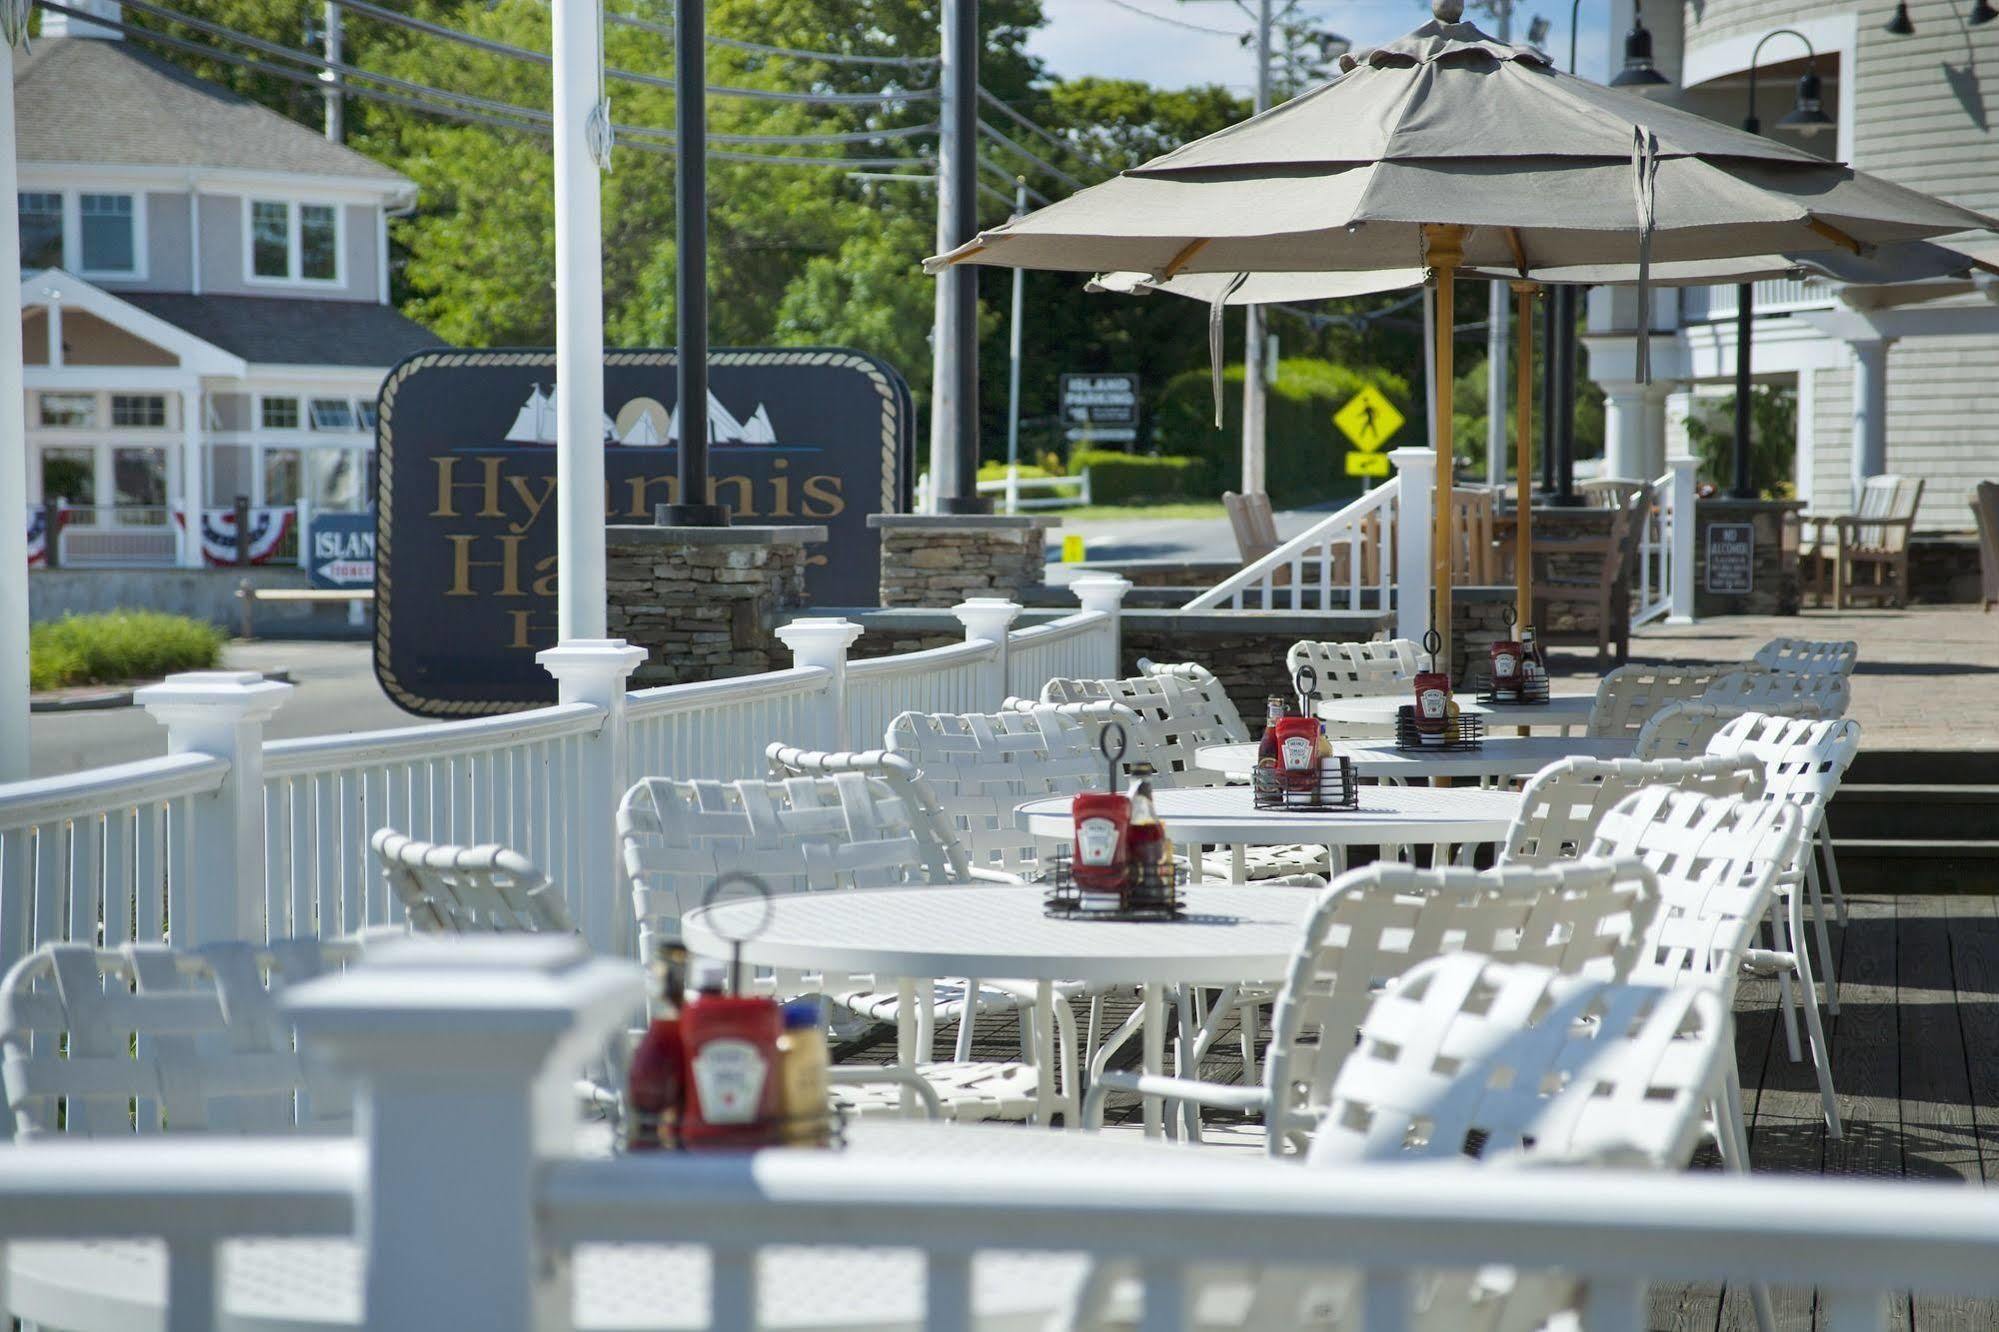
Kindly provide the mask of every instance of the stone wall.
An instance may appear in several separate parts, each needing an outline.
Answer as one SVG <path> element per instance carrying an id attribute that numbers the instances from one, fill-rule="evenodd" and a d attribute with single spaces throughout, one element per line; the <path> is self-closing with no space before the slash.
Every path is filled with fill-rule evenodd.
<path id="1" fill-rule="evenodd" d="M 1595 587 L 1601 582 L 1605 556 L 1599 551 L 1561 552 L 1561 541 L 1601 539 L 1610 533 L 1611 513 L 1605 508 L 1577 507 L 1537 507 L 1532 511 L 1536 574 L 1541 581 Z M 1536 603 L 1533 622 L 1544 643 L 1596 645 L 1598 637 L 1598 610 L 1594 600 L 1572 601 L 1550 599 L 1545 605 Z M 1613 619 L 1611 638 L 1615 643 L 1618 629 L 1629 623 L 1631 584 L 1627 576 L 1610 602 Z M 1514 520 L 1510 514 L 1495 519 L 1495 532 L 1503 547 L 1510 552 L 1514 543 Z M 1516 594 L 1509 590 L 1504 601 L 1510 605 Z M 1509 562 L 1505 576 L 1512 576 Z"/>
<path id="2" fill-rule="evenodd" d="M 946 607 L 973 596 L 1003 596 L 1018 600 L 1027 589 L 1040 587 L 1044 576 L 1046 534 L 1061 521 L 1053 516 L 944 516 L 881 514 L 869 516 L 868 525 L 881 531 L 880 605 L 884 607 Z"/>
<path id="3" fill-rule="evenodd" d="M 1760 615 L 1795 615 L 1800 608 L 1801 594 L 1796 515 L 1804 506 L 1800 501 L 1738 500 L 1715 497 L 1697 501 L 1694 548 L 1695 612 L 1697 617 L 1739 614 Z M 1746 596 L 1707 592 L 1708 528 L 1716 523 L 1750 523 L 1754 537 L 1751 590 Z"/>
<path id="4" fill-rule="evenodd" d="M 613 525 L 607 528 L 607 634 L 647 649 L 648 657 L 631 678 L 635 688 L 739 676 L 789 667 L 791 655 L 771 634 L 776 624 L 806 602 L 805 565 L 808 544 L 827 540 L 824 527 L 746 528 L 693 528 Z"/>
<path id="5" fill-rule="evenodd" d="M 1915 603 L 1950 604 L 1975 604 L 1980 600 L 1981 579 L 1979 550 L 1976 534 L 1914 537 L 1910 547 L 1910 567 L 1911 601 Z"/>

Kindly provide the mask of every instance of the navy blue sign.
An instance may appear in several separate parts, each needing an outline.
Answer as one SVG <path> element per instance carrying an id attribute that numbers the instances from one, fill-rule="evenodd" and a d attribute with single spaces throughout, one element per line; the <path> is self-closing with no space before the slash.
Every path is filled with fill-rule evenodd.
<path id="1" fill-rule="evenodd" d="M 372 588 L 376 581 L 375 552 L 377 520 L 373 511 L 359 513 L 314 513 L 311 517 L 306 561 L 312 587 L 328 589 Z"/>
<path id="2" fill-rule="evenodd" d="M 519 710 L 555 701 L 555 683 L 534 661 L 535 652 L 556 642 L 556 397 L 552 350 L 422 352 L 402 362 L 385 381 L 378 410 L 377 676 L 389 696 L 405 709 L 425 716 L 454 717 Z M 908 388 L 894 370 L 870 356 L 834 348 L 711 352 L 707 425 L 710 441 L 710 501 L 728 507 L 738 522 L 811 524 L 829 528 L 829 542 L 809 553 L 807 592 L 820 605 L 873 605 L 878 595 L 879 541 L 866 516 L 897 509 L 913 418 Z M 611 351 L 605 356 L 606 517 L 610 523 L 650 523 L 656 504 L 677 502 L 676 458 L 680 429 L 672 351 Z"/>

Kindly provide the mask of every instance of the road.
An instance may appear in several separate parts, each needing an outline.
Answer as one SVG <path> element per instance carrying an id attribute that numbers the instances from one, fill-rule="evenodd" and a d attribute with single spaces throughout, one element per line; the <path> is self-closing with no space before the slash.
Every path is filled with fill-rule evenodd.
<path id="1" fill-rule="evenodd" d="M 1067 523 L 1051 532 L 1047 556 L 1052 564 L 1060 560 L 1061 539 L 1069 535 L 1084 536 L 1088 561 L 1175 559 L 1205 562 L 1235 561 L 1237 550 L 1229 524 L 1225 518 L 1206 519 L 1091 519 Z M 1327 510 L 1301 510 L 1276 513 L 1275 520 L 1280 536 L 1289 539 L 1325 517 Z"/>

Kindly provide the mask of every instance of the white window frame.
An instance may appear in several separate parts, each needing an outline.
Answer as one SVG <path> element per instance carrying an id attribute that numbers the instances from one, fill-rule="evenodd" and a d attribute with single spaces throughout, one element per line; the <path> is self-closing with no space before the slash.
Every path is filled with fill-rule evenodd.
<path id="1" fill-rule="evenodd" d="M 243 277 L 246 283 L 263 286 L 285 286 L 300 285 L 324 289 L 342 288 L 347 284 L 346 207 L 337 201 L 245 195 L 242 199 L 241 232 Z M 287 210 L 287 277 L 260 275 L 255 270 L 254 237 L 254 210 L 259 203 L 285 206 Z M 302 276 L 301 212 L 305 206 L 325 207 L 331 211 L 334 222 L 334 247 L 335 271 L 331 279 Z"/>
<path id="2" fill-rule="evenodd" d="M 315 431 L 350 433 L 360 429 L 354 413 L 352 400 L 343 396 L 315 396 L 306 398 L 305 423 Z M 348 418 L 344 425 L 321 425 L 319 421 L 320 409 L 322 405 L 343 410 Z"/>
<path id="3" fill-rule="evenodd" d="M 17 189 L 16 198 L 13 203 L 19 224 L 20 195 L 52 196 L 56 201 L 58 212 L 58 227 L 62 237 L 63 261 L 62 267 L 66 270 L 72 251 L 69 230 L 70 209 L 67 195 L 64 190 L 53 188 L 31 188 L 23 186 Z"/>
<path id="4" fill-rule="evenodd" d="M 107 420 L 111 430 L 167 430 L 172 428 L 173 414 L 165 393 L 141 392 L 114 392 L 108 395 L 108 407 Z M 143 425 L 120 423 L 117 419 L 119 398 L 150 400 L 160 403 L 160 420 L 157 424 Z"/>
<path id="5" fill-rule="evenodd" d="M 275 392 L 257 394 L 251 429 L 259 433 L 274 431 L 296 431 L 305 429 L 304 396 L 296 393 Z M 265 403 L 275 400 L 290 400 L 294 405 L 294 424 L 289 427 L 266 425 L 265 420 Z"/>
<path id="6" fill-rule="evenodd" d="M 97 187 L 72 189 L 65 192 L 65 258 L 75 260 L 71 270 L 81 277 L 119 281 L 145 281 L 148 275 L 148 259 L 145 192 L 140 190 Z M 132 201 L 131 221 L 132 225 L 133 266 L 130 270 L 96 269 L 84 267 L 81 197 L 85 194 L 127 197 Z"/>
<path id="7" fill-rule="evenodd" d="M 38 395 L 30 429 L 39 430 L 93 432 L 103 428 L 102 424 L 107 418 L 106 404 L 99 393 L 86 390 L 41 390 Z M 88 399 L 91 405 L 89 422 L 82 425 L 49 422 L 43 417 L 44 403 L 50 399 Z"/>

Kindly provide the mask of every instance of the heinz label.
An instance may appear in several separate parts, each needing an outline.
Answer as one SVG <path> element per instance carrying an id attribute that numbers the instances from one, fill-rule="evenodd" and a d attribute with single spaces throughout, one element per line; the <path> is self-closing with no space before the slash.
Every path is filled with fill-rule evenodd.
<path id="1" fill-rule="evenodd" d="M 1514 677 L 1518 671 L 1518 663 L 1516 658 L 1512 653 L 1501 653 L 1494 655 L 1492 662 L 1492 669 L 1494 677 L 1502 679 Z"/>
<path id="2" fill-rule="evenodd" d="M 693 1077 L 703 1119 L 711 1125 L 753 1123 L 757 1117 L 768 1072 L 767 1062 L 755 1043 L 735 1038 L 723 1038 L 706 1042 L 691 1061 Z"/>
<path id="3" fill-rule="evenodd" d="M 1441 721 L 1446 718 L 1446 695 L 1442 689 L 1425 689 L 1419 696 L 1420 715 L 1424 720 Z"/>
<path id="4" fill-rule="evenodd" d="M 1083 864 L 1093 866 L 1109 866 L 1113 862 L 1118 835 L 1115 821 L 1104 818 L 1090 818 L 1082 821 L 1077 830 L 1077 849 Z"/>
<path id="5" fill-rule="evenodd" d="M 1282 745 L 1282 763 L 1285 768 L 1294 771 L 1309 769 L 1314 766 L 1316 759 L 1316 746 L 1312 738 L 1304 736 L 1294 736 L 1285 740 Z"/>

